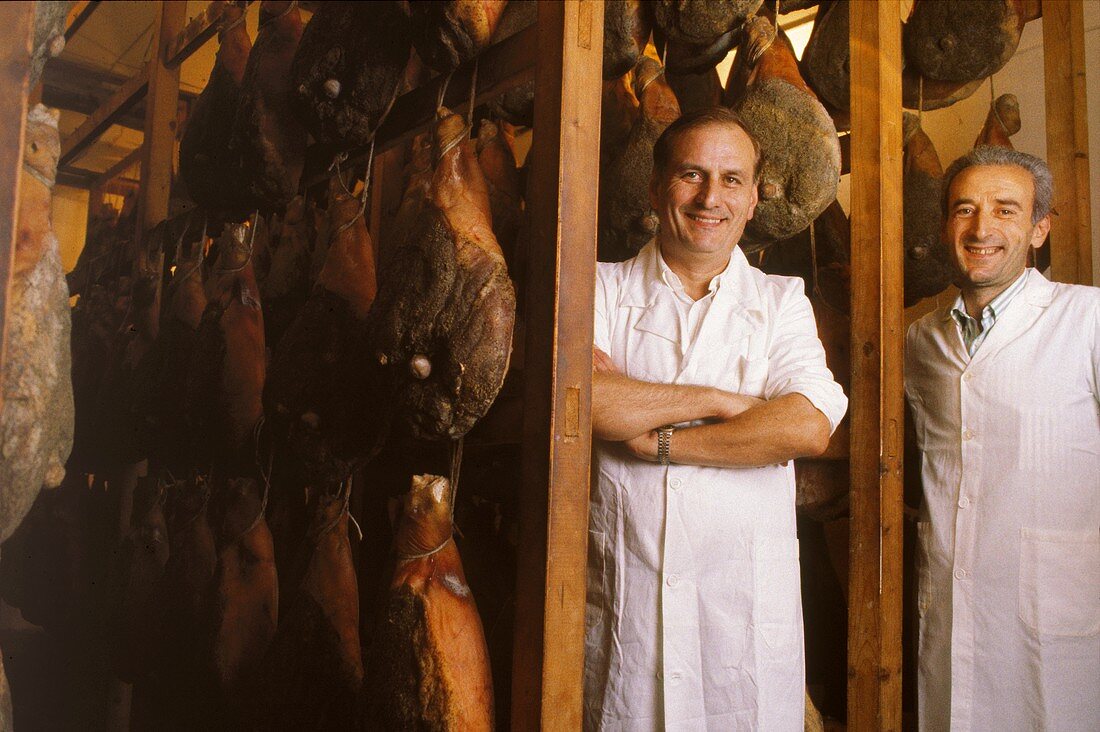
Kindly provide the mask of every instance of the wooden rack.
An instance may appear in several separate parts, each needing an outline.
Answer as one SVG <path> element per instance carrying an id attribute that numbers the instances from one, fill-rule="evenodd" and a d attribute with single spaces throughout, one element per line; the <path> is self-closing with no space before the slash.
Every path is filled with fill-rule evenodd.
<path id="1" fill-rule="evenodd" d="M 584 586 L 590 451 L 592 307 L 596 233 L 596 187 L 590 183 L 598 168 L 602 2 L 540 3 L 537 25 L 486 51 L 479 62 L 478 104 L 535 76 L 537 92 L 533 175 L 528 196 L 533 231 L 529 244 L 523 472 L 515 660 L 513 672 L 513 728 L 579 729 L 582 698 Z M 852 288 L 851 547 L 849 645 L 849 728 L 855 730 L 901 729 L 901 483 L 902 399 L 900 2 L 852 3 L 850 30 L 852 54 L 852 279 L 878 282 L 880 286 Z M 1055 277 L 1061 281 L 1091 282 L 1091 248 L 1084 85 L 1082 0 L 1043 0 L 1048 142 L 1060 216 L 1051 232 Z M 166 217 L 174 140 L 179 64 L 215 31 L 223 3 L 214 1 L 201 18 L 184 27 L 186 2 L 163 1 L 154 57 L 139 76 L 127 82 L 64 146 L 70 158 L 105 129 L 137 95 L 148 94 L 145 143 L 140 150 L 142 197 L 139 227 L 146 229 Z M 4 326 L 24 128 L 33 3 L 0 3 L 0 97 L 22 101 L 5 107 L 0 128 L 0 337 Z M 428 125 L 439 89 L 431 83 L 400 98 L 379 134 L 374 170 L 375 187 L 401 169 L 388 149 Z M 472 63 L 456 71 L 445 102 L 463 104 Z M 78 3 L 68 27 L 73 31 L 94 9 L 95 3 Z M 371 202 L 371 232 L 378 234 L 382 195 Z M 98 180 L 100 187 L 134 162 L 128 159 Z"/>

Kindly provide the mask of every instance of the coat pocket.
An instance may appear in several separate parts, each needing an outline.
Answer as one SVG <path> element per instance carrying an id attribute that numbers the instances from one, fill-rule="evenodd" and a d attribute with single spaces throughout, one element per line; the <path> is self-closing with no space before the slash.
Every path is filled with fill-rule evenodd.
<path id="1" fill-rule="evenodd" d="M 742 357 L 740 363 L 740 381 L 736 391 L 740 394 L 761 398 L 765 398 L 769 369 L 769 363 L 767 358 L 750 359 Z"/>
<path id="2" fill-rule="evenodd" d="M 930 522 L 922 521 L 917 523 L 918 555 L 918 582 L 917 597 L 918 617 L 923 617 L 930 607 L 932 602 L 933 593 L 932 589 L 931 552 L 932 531 Z"/>
<path id="3" fill-rule="evenodd" d="M 1067 531 L 1025 528 L 1021 529 L 1020 555 L 1019 616 L 1029 628 L 1040 635 L 1076 637 L 1090 636 L 1100 633 L 1100 534 L 1095 531 Z"/>

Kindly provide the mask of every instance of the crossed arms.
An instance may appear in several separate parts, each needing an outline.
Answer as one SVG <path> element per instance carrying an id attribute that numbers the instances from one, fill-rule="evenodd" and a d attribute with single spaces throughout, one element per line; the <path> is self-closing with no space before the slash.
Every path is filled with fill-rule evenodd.
<path id="1" fill-rule="evenodd" d="M 697 420 L 708 420 L 707 424 L 677 429 L 672 440 L 671 458 L 673 463 L 720 467 L 749 467 L 777 464 L 794 458 L 821 455 L 828 445 L 831 430 L 828 418 L 800 393 L 787 394 L 768 401 L 711 387 L 643 382 L 627 377 L 619 372 L 605 353 L 595 348 L 593 361 L 592 414 L 593 436 L 601 440 L 623 442 L 634 455 L 645 460 L 656 461 L 656 429 L 662 425 Z"/>

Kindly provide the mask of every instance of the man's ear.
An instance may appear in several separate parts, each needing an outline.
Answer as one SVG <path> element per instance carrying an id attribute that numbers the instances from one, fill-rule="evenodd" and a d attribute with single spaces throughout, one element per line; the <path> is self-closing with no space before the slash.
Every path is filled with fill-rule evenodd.
<path id="1" fill-rule="evenodd" d="M 759 179 L 754 179 L 753 183 L 750 202 L 748 209 L 746 220 L 747 221 L 752 219 L 754 215 L 755 209 L 759 201 Z"/>
<path id="2" fill-rule="evenodd" d="M 1036 249 L 1040 248 L 1044 242 L 1049 232 L 1051 224 L 1050 215 L 1049 213 L 1034 225 L 1031 239 L 1030 246 Z"/>

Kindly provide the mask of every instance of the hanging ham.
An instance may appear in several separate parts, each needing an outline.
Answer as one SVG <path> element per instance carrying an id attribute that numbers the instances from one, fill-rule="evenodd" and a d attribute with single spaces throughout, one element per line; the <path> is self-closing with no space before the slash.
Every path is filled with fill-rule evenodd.
<path id="1" fill-rule="evenodd" d="M 414 476 L 396 531 L 394 544 L 397 560 L 381 625 L 375 631 L 368 672 L 368 718 L 381 729 L 487 730 L 493 729 L 493 687 L 482 625 L 453 537 L 453 494 L 449 480 L 437 475 Z"/>
<path id="2" fill-rule="evenodd" d="M 189 115 L 179 149 L 179 170 L 191 199 L 209 211 L 235 213 L 248 209 L 251 201 L 246 194 L 247 182 L 239 154 L 230 148 L 233 122 L 241 96 L 246 66 L 252 45 L 244 20 L 245 8 L 235 3 L 224 6 L 222 24 L 219 30 L 219 48 L 208 82 L 196 101 Z"/>
<path id="3" fill-rule="evenodd" d="M 986 145 L 997 146 L 1014 149 L 1010 137 L 1018 132 L 1021 127 L 1020 109 L 1017 97 L 1012 94 L 1003 94 L 991 102 L 989 112 L 981 130 L 973 146 Z"/>
<path id="4" fill-rule="evenodd" d="M 943 170 L 937 153 L 931 141 L 920 127 L 918 118 L 914 115 L 905 114 L 903 130 L 905 148 L 903 162 L 904 247 L 905 251 L 904 286 L 904 301 L 907 308 L 922 299 L 942 292 L 951 283 L 953 275 L 947 252 L 940 239 L 943 220 L 941 201 Z"/>
<path id="5" fill-rule="evenodd" d="M 478 2 L 467 0 L 430 0 L 410 4 L 413 24 L 413 42 L 420 57 L 427 65 L 445 74 L 475 56 L 489 44 L 508 0 L 482 0 Z"/>
<path id="6" fill-rule="evenodd" d="M 604 7 L 603 75 L 605 80 L 616 79 L 629 72 L 642 57 L 652 29 L 651 4 L 640 0 L 606 0 Z"/>
<path id="7" fill-rule="evenodd" d="M 836 197 L 841 165 L 839 144 L 835 127 L 828 113 L 801 77 L 791 44 L 782 31 L 777 31 L 767 16 L 761 14 L 745 26 L 745 39 L 740 48 L 727 90 L 727 99 L 756 136 L 762 148 L 763 160 L 758 176 L 759 203 L 741 241 L 741 246 L 747 253 L 766 246 L 775 241 L 788 238 L 805 229 Z"/>
<path id="8" fill-rule="evenodd" d="M 721 36 L 738 27 L 761 7 L 763 0 L 657 0 L 651 4 L 655 24 L 664 34 L 667 39 L 694 45 L 709 45 Z"/>
<path id="9" fill-rule="evenodd" d="M 1004 66 L 1017 48 L 1026 19 L 1024 11 L 1025 0 L 915 0 L 910 17 L 903 26 L 902 43 L 907 68 L 929 80 L 955 82 L 968 82 L 990 76 Z"/>
<path id="10" fill-rule="evenodd" d="M 378 297 L 369 317 L 369 340 L 377 363 L 383 366 L 399 414 L 416 436 L 427 439 L 462 437 L 489 408 L 501 387 L 508 366 L 515 311 L 515 295 L 504 258 L 493 233 L 488 192 L 464 118 L 440 108 L 435 129 L 434 170 L 428 190 L 410 189 L 398 217 L 416 225 L 385 251 L 380 271 Z"/>
<path id="11" fill-rule="evenodd" d="M 308 299 L 311 288 L 310 269 L 313 240 L 315 235 L 312 218 L 303 197 L 297 196 L 288 204 L 276 237 L 272 236 L 269 247 L 269 266 L 266 274 L 259 283 L 265 328 L 265 341 L 269 348 L 275 348 Z"/>

